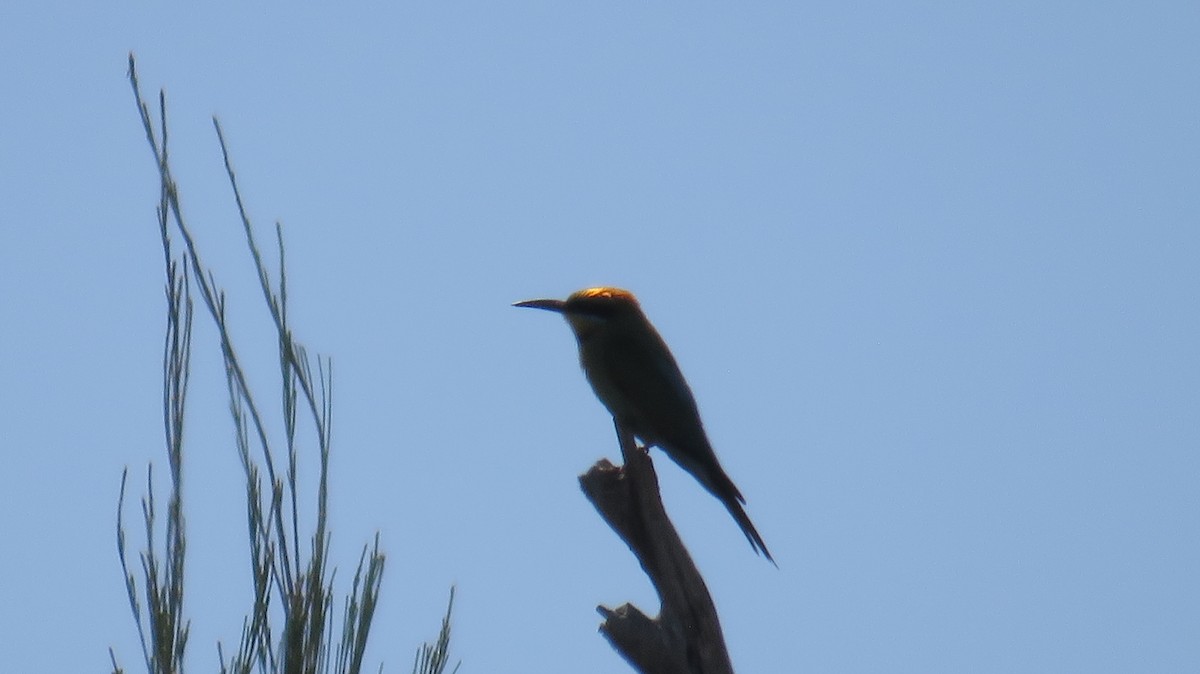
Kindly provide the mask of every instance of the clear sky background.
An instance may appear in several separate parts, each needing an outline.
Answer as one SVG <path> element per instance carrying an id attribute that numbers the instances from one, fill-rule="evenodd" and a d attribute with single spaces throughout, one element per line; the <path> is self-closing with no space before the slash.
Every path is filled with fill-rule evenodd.
<path id="1" fill-rule="evenodd" d="M 379 531 L 389 560 L 369 661 L 407 672 L 416 646 L 434 635 L 450 584 L 458 585 L 454 651 L 469 672 L 628 672 L 596 630 L 595 604 L 631 601 L 652 612 L 657 601 L 632 557 L 579 493 L 575 477 L 601 457 L 618 455 L 609 419 L 582 379 L 568 327 L 552 315 L 510 308 L 510 302 L 604 284 L 634 289 L 689 377 L 714 444 L 781 568 L 756 557 L 720 505 L 656 452 L 665 502 L 713 591 L 739 672 L 1200 672 L 1200 3 L 774 3 L 734 7 L 704 3 L 382 3 L 368 7 L 129 6 L 8 2 L 0 11 L 0 322 L 0 623 L 6 672 L 104 671 L 110 644 L 131 671 L 141 660 L 115 554 L 115 507 L 121 468 L 131 466 L 138 498 L 147 461 L 165 470 L 160 411 L 163 270 L 155 219 L 158 181 L 125 78 L 127 53 L 136 52 L 147 93 L 166 87 L 185 211 L 232 305 L 233 326 L 262 394 L 273 394 L 272 340 L 208 118 L 222 118 L 250 211 L 267 241 L 278 218 L 289 244 L 293 323 L 306 345 L 335 359 L 334 549 L 344 590 L 361 545 Z M 192 672 L 216 670 L 216 641 L 236 642 L 249 591 L 241 480 L 213 328 L 197 321 L 187 475 Z"/>

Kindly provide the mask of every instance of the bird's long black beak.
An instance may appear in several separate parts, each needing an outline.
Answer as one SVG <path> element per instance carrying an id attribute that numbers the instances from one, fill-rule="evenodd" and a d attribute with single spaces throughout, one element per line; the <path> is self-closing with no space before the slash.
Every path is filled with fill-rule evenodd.
<path id="1" fill-rule="evenodd" d="M 542 309 L 559 313 L 564 313 L 565 309 L 565 301 L 556 299 L 534 299 L 514 303 L 513 306 L 517 307 Z"/>

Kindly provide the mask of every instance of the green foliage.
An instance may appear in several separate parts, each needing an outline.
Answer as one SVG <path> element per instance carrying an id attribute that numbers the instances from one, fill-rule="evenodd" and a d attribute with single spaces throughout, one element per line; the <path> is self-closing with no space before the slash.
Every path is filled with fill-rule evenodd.
<path id="1" fill-rule="evenodd" d="M 414 661 L 413 674 L 443 674 L 449 662 L 449 645 L 451 629 L 450 619 L 453 607 L 454 597 L 454 588 L 452 587 L 450 593 L 446 615 L 443 619 L 438 637 L 434 642 L 423 645 L 418 651 Z M 451 672 L 456 674 L 461 665 L 460 661 Z"/>
<path id="2" fill-rule="evenodd" d="M 139 553 L 140 573 L 129 565 L 124 515 L 127 470 L 122 479 L 117 521 L 118 554 L 148 674 L 175 674 L 183 671 L 189 624 L 184 615 L 184 563 L 186 548 L 183 488 L 184 429 L 195 290 L 219 334 L 237 447 L 244 473 L 254 597 L 235 650 L 229 654 L 218 644 L 221 673 L 356 674 L 361 670 L 380 590 L 385 559 L 379 548 L 379 536 L 363 549 L 338 626 L 335 630 L 333 568 L 329 562 L 328 474 L 331 445 L 332 381 L 330 360 L 317 358 L 315 372 L 303 346 L 294 339 L 287 312 L 287 281 L 282 230 L 276 225 L 279 273 L 274 280 L 267 268 L 244 206 L 220 124 L 214 124 L 267 309 L 277 333 L 284 446 L 273 446 L 258 401 L 250 388 L 226 321 L 226 297 L 201 257 L 181 212 L 179 194 L 169 163 L 165 97 L 160 92 L 157 129 L 139 86 L 134 61 L 131 55 L 129 75 L 146 137 L 153 150 L 160 177 L 160 198 L 157 212 L 167 275 L 167 327 L 163 358 L 163 414 L 171 481 L 161 550 L 152 470 L 148 470 L 146 495 L 142 500 L 146 547 Z M 422 674 L 443 674 L 447 662 L 453 592 L 438 640 L 417 653 Z M 318 467 L 315 494 L 305 492 L 297 477 L 303 446 L 301 428 L 310 429 L 315 439 Z M 124 672 L 110 650 L 113 673 Z"/>

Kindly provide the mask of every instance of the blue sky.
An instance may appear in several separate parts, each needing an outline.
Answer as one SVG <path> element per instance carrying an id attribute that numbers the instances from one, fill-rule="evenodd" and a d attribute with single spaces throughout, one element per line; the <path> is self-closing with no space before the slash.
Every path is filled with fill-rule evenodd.
<path id="1" fill-rule="evenodd" d="M 768 5 L 552 3 L 381 4 L 363 7 L 127 7 L 9 3 L 0 13 L 0 288 L 1 476 L 0 631 L 11 671 L 103 670 L 110 644 L 131 669 L 140 658 L 114 551 L 115 501 L 122 467 L 163 466 L 159 361 L 163 327 L 162 262 L 154 216 L 158 185 L 125 77 L 127 53 L 136 52 L 146 91 L 166 87 L 185 212 L 231 301 L 236 333 L 263 394 L 272 391 L 271 340 L 208 118 L 221 117 L 251 214 L 265 235 L 281 220 L 289 247 L 293 324 L 309 348 L 335 359 L 334 549 L 344 584 L 361 545 L 379 530 L 389 562 L 370 660 L 404 672 L 418 643 L 434 634 L 449 585 L 458 585 L 455 649 L 467 672 L 628 672 L 596 631 L 595 604 L 656 606 L 652 591 L 627 551 L 578 492 L 576 475 L 617 450 L 608 418 L 579 373 L 568 328 L 553 316 L 510 308 L 510 302 L 604 284 L 634 289 L 690 379 L 714 445 L 781 568 L 756 557 L 718 503 L 656 453 L 665 501 L 715 596 L 735 664 L 743 672 L 1188 672 L 1200 669 L 1200 196 L 1200 6 L 1193 3 L 772 3 Z M 213 329 L 201 320 L 196 336 L 187 472 L 192 670 L 215 670 L 217 641 L 237 640 L 248 587 L 240 480 Z"/>

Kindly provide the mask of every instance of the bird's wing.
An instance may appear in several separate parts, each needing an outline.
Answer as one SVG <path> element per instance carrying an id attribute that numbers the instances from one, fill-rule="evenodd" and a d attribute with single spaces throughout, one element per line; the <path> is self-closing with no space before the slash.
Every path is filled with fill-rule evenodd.
<path id="1" fill-rule="evenodd" d="M 603 369 L 609 376 L 615 395 L 624 409 L 612 411 L 632 425 L 636 433 L 646 442 L 661 445 L 669 444 L 708 445 L 693 395 L 669 350 L 658 336 L 651 340 L 616 337 L 608 346 L 602 356 L 606 361 Z"/>

